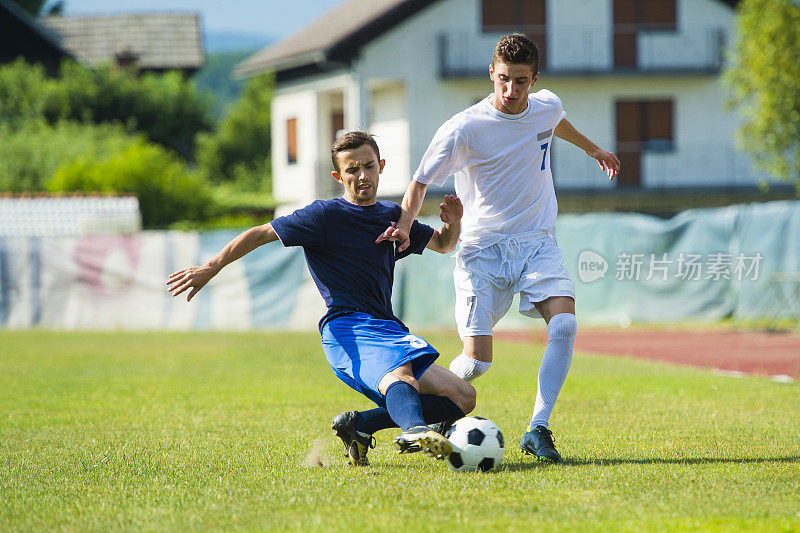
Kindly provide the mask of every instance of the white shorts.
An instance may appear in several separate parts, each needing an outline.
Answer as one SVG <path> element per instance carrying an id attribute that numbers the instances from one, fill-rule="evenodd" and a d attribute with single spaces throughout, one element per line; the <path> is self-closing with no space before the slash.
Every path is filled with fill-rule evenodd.
<path id="1" fill-rule="evenodd" d="M 533 318 L 541 318 L 535 304 L 556 296 L 575 297 L 573 283 L 564 264 L 563 253 L 551 237 L 521 241 L 511 238 L 483 249 L 457 254 L 454 278 L 456 302 L 455 307 L 456 322 L 460 337 L 492 334 L 493 326 L 509 311 L 515 293 L 520 293 L 519 312 Z"/>

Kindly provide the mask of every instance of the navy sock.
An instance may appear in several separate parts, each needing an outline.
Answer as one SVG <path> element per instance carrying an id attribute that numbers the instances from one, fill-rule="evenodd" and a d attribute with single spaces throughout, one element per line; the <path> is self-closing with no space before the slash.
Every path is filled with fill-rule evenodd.
<path id="1" fill-rule="evenodd" d="M 419 394 L 415 388 L 409 384 L 403 381 L 396 381 L 387 388 L 385 396 L 387 410 L 394 421 L 401 429 L 406 430 L 415 426 L 425 425 Z"/>
<path id="2" fill-rule="evenodd" d="M 449 398 L 435 395 L 424 394 L 419 396 L 424 420 L 428 424 L 432 424 L 445 421 L 455 421 L 465 416 L 464 412 Z M 362 433 L 371 435 L 380 430 L 397 427 L 386 408 L 376 408 L 366 411 L 359 411 L 355 422 L 355 429 Z"/>
<path id="3" fill-rule="evenodd" d="M 448 397 L 423 394 L 420 399 L 423 411 L 423 415 L 426 423 L 431 424 L 447 421 L 452 422 L 464 417 L 465 413 Z"/>
<path id="4" fill-rule="evenodd" d="M 365 411 L 358 412 L 355 422 L 355 427 L 356 431 L 370 435 L 380 430 L 397 426 L 389 414 L 386 408 L 381 407 Z"/>

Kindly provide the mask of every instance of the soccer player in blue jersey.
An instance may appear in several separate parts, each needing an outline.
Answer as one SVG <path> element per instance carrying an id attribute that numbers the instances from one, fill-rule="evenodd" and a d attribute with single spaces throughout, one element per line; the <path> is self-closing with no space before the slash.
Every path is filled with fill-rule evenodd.
<path id="1" fill-rule="evenodd" d="M 426 248 L 442 253 L 453 252 L 458 239 L 463 208 L 457 197 L 447 195 L 440 207 L 444 226 L 437 230 L 415 221 L 409 229 L 410 245 L 401 252 L 395 242 L 376 243 L 374 236 L 400 217 L 401 209 L 396 203 L 376 200 L 379 177 L 385 165 L 373 136 L 363 132 L 349 132 L 337 139 L 331 149 L 333 177 L 345 187 L 343 197 L 313 203 L 290 214 L 244 232 L 225 246 L 217 256 L 204 265 L 187 268 L 171 274 L 167 283 L 169 291 L 176 296 L 188 290 L 187 302 L 226 265 L 264 244 L 280 240 L 284 246 L 302 246 L 311 275 L 327 305 L 327 312 L 319 324 L 325 354 L 336 376 L 349 386 L 372 400 L 379 407 L 365 411 L 346 411 L 334 417 L 332 428 L 343 442 L 351 465 L 368 465 L 367 451 L 376 444 L 372 435 L 378 430 L 399 426 L 403 431 L 393 440 L 401 453 L 422 451 L 441 460 L 453 450 L 446 438 L 426 424 L 451 423 L 474 409 L 476 392 L 472 386 L 449 370 L 434 363 L 439 353 L 421 337 L 412 334 L 392 312 L 391 294 L 395 262 L 413 253 L 420 254 Z"/>

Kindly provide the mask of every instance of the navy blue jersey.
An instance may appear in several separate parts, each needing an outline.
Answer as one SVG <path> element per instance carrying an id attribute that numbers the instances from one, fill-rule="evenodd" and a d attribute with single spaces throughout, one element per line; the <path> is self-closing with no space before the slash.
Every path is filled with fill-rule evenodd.
<path id="1" fill-rule="evenodd" d="M 375 239 L 393 222 L 399 219 L 401 208 L 396 203 L 382 201 L 366 206 L 355 205 L 340 197 L 329 200 L 317 201 L 284 217 L 276 218 L 271 224 L 284 246 L 302 246 L 310 273 L 328 308 L 326 315 L 320 320 L 320 329 L 329 319 L 355 312 L 364 312 L 378 319 L 394 320 L 403 324 L 392 312 L 391 299 L 395 261 L 414 253 L 421 254 L 429 242 L 435 230 L 414 220 L 410 233 L 410 246 L 402 252 L 396 252 L 396 243 L 387 241 L 375 244 Z"/>

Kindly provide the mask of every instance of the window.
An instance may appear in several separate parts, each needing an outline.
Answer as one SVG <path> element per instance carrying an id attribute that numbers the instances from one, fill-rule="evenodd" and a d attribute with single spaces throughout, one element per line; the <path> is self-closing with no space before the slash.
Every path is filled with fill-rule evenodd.
<path id="1" fill-rule="evenodd" d="M 614 65 L 619 68 L 634 68 L 638 63 L 637 37 L 640 31 L 676 31 L 677 19 L 676 0 L 614 0 L 613 7 L 614 33 Z"/>
<path id="2" fill-rule="evenodd" d="M 539 68 L 545 64 L 546 36 L 546 0 L 482 0 L 481 6 L 482 24 L 482 32 L 494 32 L 509 33 L 515 31 L 519 31 L 529 36 L 537 45 L 539 52 Z"/>
<path id="3" fill-rule="evenodd" d="M 676 0 L 614 0 L 614 21 L 615 25 L 635 26 L 637 30 L 652 30 L 675 31 L 677 22 L 677 13 Z"/>
<path id="4" fill-rule="evenodd" d="M 293 164 L 297 163 L 297 118 L 292 118 L 287 120 L 286 124 L 287 140 L 287 160 L 288 164 Z"/>
<path id="5" fill-rule="evenodd" d="M 344 129 L 344 115 L 343 111 L 333 111 L 331 114 L 331 119 L 332 143 L 336 140 L 338 133 Z"/>
<path id="6" fill-rule="evenodd" d="M 543 27 L 546 23 L 545 12 L 546 0 L 482 0 L 482 27 L 485 32 L 505 32 L 517 29 L 524 30 L 533 27 Z"/>
<path id="7" fill-rule="evenodd" d="M 638 14 L 639 16 L 637 21 L 643 30 L 672 31 L 676 31 L 676 0 L 638 0 Z"/>
<path id="8" fill-rule="evenodd" d="M 665 152 L 673 150 L 673 100 L 617 100 L 616 105 L 616 120 L 617 152 L 623 163 L 623 171 L 620 175 L 618 182 L 620 186 L 631 185 L 639 185 L 641 181 L 641 154 L 645 152 Z"/>

